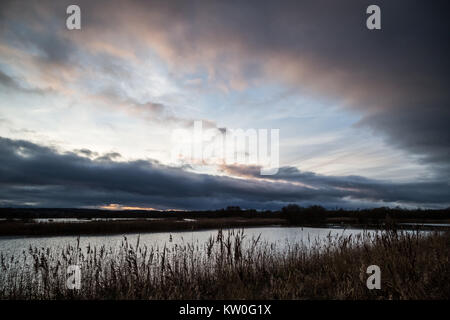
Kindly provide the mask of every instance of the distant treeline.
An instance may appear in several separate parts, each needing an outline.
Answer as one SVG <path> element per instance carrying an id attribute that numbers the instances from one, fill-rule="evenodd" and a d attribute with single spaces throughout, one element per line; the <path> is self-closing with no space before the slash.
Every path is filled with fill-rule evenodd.
<path id="1" fill-rule="evenodd" d="M 168 218 L 183 219 L 190 218 L 194 219 L 205 218 L 230 218 L 234 217 L 253 218 L 281 218 L 280 211 L 266 211 L 262 212 L 254 210 L 243 210 L 238 207 L 229 207 L 229 208 L 211 211 L 160 211 L 138 210 L 113 210 L 91 209 L 63 208 L 0 208 L 0 218 L 7 219 L 28 219 L 47 218 L 51 219 L 60 218 L 75 218 L 84 219 L 107 218 Z"/>
<path id="2" fill-rule="evenodd" d="M 286 219 L 291 222 L 322 222 L 326 220 L 351 220 L 360 223 L 377 222 L 381 220 L 402 220 L 406 219 L 429 220 L 435 220 L 450 219 L 450 208 L 442 209 L 408 209 L 383 207 L 377 208 L 356 210 L 334 209 L 332 210 L 319 206 L 302 207 L 295 204 L 284 206 L 280 211 L 258 211 L 253 209 L 245 210 L 238 207 L 230 207 L 218 210 L 202 211 L 158 211 L 128 210 L 118 211 L 95 209 L 55 208 L 0 208 L 0 218 L 4 219 L 71 218 L 87 219 L 104 218 L 170 218 L 179 219 L 192 218 L 196 219 L 205 218 L 231 218 L 240 217 L 249 219 L 254 218 L 277 218 Z"/>
<path id="3" fill-rule="evenodd" d="M 287 225 L 286 219 L 259 219 L 255 218 L 251 219 L 233 218 L 205 218 L 188 221 L 172 219 L 146 220 L 102 221 L 94 221 L 86 223 L 66 222 L 38 223 L 27 223 L 33 220 L 8 221 L 8 220 L 0 222 L 0 236 L 34 236 L 79 235 L 89 235 L 138 233 L 161 232 L 168 232 L 217 229 L 259 227 L 273 225 Z"/>
<path id="4" fill-rule="evenodd" d="M 343 222 L 363 224 L 374 224 L 404 220 L 415 220 L 419 221 L 428 220 L 441 220 L 450 219 L 450 208 L 437 210 L 425 209 L 427 210 L 420 209 L 410 210 L 399 208 L 392 208 L 384 207 L 359 210 L 346 210 L 342 209 L 334 210 L 328 210 L 320 206 L 302 207 L 292 204 L 282 208 L 281 215 L 291 223 L 311 223 L 334 222 Z"/>

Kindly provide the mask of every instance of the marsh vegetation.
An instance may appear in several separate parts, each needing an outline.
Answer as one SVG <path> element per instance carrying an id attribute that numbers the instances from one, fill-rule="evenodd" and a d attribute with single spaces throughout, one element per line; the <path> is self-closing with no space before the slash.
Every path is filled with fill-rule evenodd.
<path id="1" fill-rule="evenodd" d="M 300 242 L 287 244 L 281 251 L 274 243 L 263 241 L 260 236 L 247 237 L 244 231 L 218 231 L 218 233 L 202 243 L 187 243 L 170 246 L 150 246 L 139 243 L 139 239 L 131 244 L 125 237 L 118 248 L 108 248 L 104 246 L 81 247 L 79 243 L 58 249 L 31 246 L 20 254 L 8 256 L 0 253 L 0 299 L 6 299 L 448 299 L 450 292 L 450 234 L 446 232 L 425 233 L 390 230 L 374 233 L 363 233 L 357 236 L 330 236 L 324 241 L 308 243 Z M 382 273 L 381 290 L 368 290 L 366 286 L 366 267 L 374 264 L 380 266 Z M 82 273 L 81 290 L 66 289 L 68 265 L 79 265 Z"/>

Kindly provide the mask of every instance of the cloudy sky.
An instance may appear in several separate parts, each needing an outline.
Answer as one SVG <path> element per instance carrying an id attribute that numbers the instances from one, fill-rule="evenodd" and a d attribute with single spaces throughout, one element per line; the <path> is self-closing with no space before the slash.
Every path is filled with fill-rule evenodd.
<path id="1" fill-rule="evenodd" d="M 166 209 L 214 209 L 232 205 L 260 209 L 277 209 L 289 203 L 350 208 L 389 206 L 442 208 L 450 206 L 450 52 L 448 6 L 445 1 L 364 1 L 251 1 L 234 0 L 166 1 L 73 1 L 0 1 L 0 206 L 77 207 L 132 207 Z M 173 133 L 176 129 L 192 130 L 194 121 L 202 121 L 203 126 L 221 132 L 232 129 L 279 129 L 279 169 L 277 175 L 261 176 L 259 166 L 187 159 L 175 162 L 171 154 L 174 148 Z M 81 8 L 81 30 L 66 29 L 66 6 L 75 3 Z M 381 8 L 381 30 L 368 30 L 366 8 L 375 3 Z"/>

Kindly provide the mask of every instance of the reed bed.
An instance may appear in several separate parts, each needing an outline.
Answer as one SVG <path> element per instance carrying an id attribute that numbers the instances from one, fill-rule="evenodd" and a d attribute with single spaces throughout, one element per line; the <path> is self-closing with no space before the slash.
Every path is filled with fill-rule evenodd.
<path id="1" fill-rule="evenodd" d="M 80 247 L 79 243 L 59 249 L 31 247 L 19 255 L 6 256 L 0 253 L 0 299 L 320 299 L 448 299 L 450 295 L 450 234 L 446 232 L 423 233 L 388 230 L 380 233 L 364 233 L 358 236 L 329 237 L 324 241 L 310 241 L 298 243 L 285 243 L 281 249 L 278 244 L 262 241 L 260 237 L 247 238 L 244 231 L 219 232 L 204 243 L 167 244 L 161 247 L 129 242 L 125 236 L 119 247 Z M 366 286 L 366 267 L 375 264 L 381 267 L 381 290 L 368 290 Z M 69 290 L 66 285 L 68 265 L 79 265 L 82 273 L 80 290 Z"/>

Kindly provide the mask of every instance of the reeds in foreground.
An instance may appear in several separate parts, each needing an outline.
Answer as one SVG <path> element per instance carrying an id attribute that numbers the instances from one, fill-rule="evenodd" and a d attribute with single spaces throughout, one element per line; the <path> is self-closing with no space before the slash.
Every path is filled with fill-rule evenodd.
<path id="1" fill-rule="evenodd" d="M 448 299 L 450 295 L 450 234 L 446 232 L 428 234 L 391 231 L 373 234 L 365 233 L 355 237 L 348 236 L 330 237 L 324 242 L 292 243 L 280 248 L 259 238 L 247 239 L 243 231 L 220 232 L 205 243 L 189 243 L 160 247 L 129 243 L 125 237 L 120 248 L 67 246 L 60 250 L 45 248 L 30 248 L 19 256 L 0 256 L 0 299 L 7 299 Z M 381 268 L 381 290 L 368 290 L 366 286 L 366 267 L 375 264 Z M 81 290 L 71 290 L 66 287 L 67 266 L 78 264 L 82 272 Z"/>

